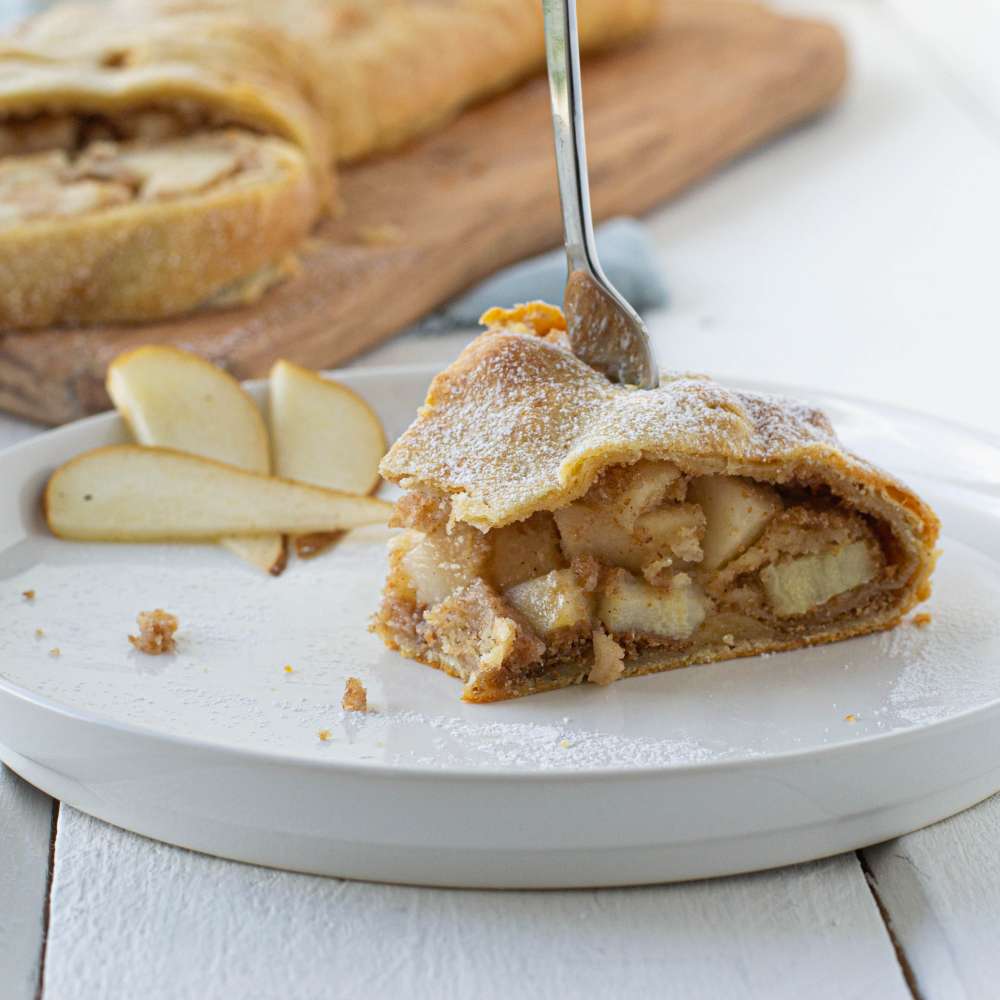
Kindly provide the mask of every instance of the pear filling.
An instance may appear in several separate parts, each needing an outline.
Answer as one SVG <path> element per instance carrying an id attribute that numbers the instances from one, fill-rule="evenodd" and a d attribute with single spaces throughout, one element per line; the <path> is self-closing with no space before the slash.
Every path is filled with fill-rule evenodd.
<path id="1" fill-rule="evenodd" d="M 643 652 L 661 647 L 691 653 L 702 647 L 752 650 L 752 643 L 816 627 L 879 597 L 887 560 L 868 519 L 843 507 L 828 491 L 797 486 L 777 487 L 745 477 L 685 474 L 671 462 L 647 460 L 607 470 L 586 495 L 569 506 L 485 533 L 448 521 L 448 501 L 411 496 L 398 505 L 396 523 L 411 527 L 395 544 L 393 559 L 394 591 L 415 601 L 425 641 L 436 639 L 456 673 L 485 690 L 500 668 L 527 676 L 554 669 L 574 669 L 568 660 L 575 656 L 578 679 L 607 683 L 636 669 Z"/>

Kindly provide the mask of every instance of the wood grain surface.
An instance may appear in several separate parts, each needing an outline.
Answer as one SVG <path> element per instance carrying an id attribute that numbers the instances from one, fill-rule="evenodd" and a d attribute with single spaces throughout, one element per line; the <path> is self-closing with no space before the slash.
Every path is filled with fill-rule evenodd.
<path id="1" fill-rule="evenodd" d="M 917 995 L 931 1000 L 996 996 L 1000 979 L 1000 932 L 997 920 L 997 901 L 1000 896 L 1000 796 L 996 796 L 949 820 L 861 852 L 869 869 L 869 880 L 889 918 L 894 937 L 906 957 Z"/>
<path id="2" fill-rule="evenodd" d="M 656 998 L 666 1000 L 911 1000 L 890 941 L 854 854 L 758 874 L 686 884 L 640 888 L 538 892 L 446 890 L 354 882 L 269 870 L 208 857 L 135 836 L 65 807 L 60 818 L 45 973 L 45 1000 L 201 1000 L 221 998 L 378 998 L 384 1000 L 548 1000 L 552 998 Z"/>
<path id="3" fill-rule="evenodd" d="M 39 963 L 41 959 L 48 880 L 50 838 L 52 833 L 53 801 L 0 764 L 0 906 L 0 995 L 6 1000 L 33 1000 L 38 995 Z"/>
<path id="4" fill-rule="evenodd" d="M 343 210 L 319 229 L 303 257 L 301 274 L 266 295 L 257 305 L 139 326 L 10 333 L 0 336 L 0 408 L 44 422 L 61 423 L 109 406 L 102 382 L 107 365 L 119 352 L 143 343 L 171 343 L 193 350 L 242 377 L 261 376 L 279 355 L 313 367 L 333 366 L 378 342 L 498 268 L 560 242 L 561 234 L 546 81 L 539 76 L 503 97 L 469 111 L 446 128 L 396 154 L 349 169 L 342 176 Z M 845 75 L 845 53 L 840 35 L 825 23 L 781 16 L 740 0 L 671 0 L 661 26 L 641 43 L 591 59 L 584 65 L 584 94 L 593 206 L 596 218 L 644 212 L 771 135 L 821 110 L 837 95 Z"/>

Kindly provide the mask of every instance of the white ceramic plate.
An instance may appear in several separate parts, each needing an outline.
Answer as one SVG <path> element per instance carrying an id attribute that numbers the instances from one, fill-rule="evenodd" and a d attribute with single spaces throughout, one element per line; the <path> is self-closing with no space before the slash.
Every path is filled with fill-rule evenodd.
<path id="1" fill-rule="evenodd" d="M 383 582 L 385 530 L 356 531 L 320 559 L 292 563 L 282 578 L 267 578 L 214 547 L 98 545 L 61 542 L 47 536 L 37 502 L 48 472 L 73 454 L 126 436 L 116 415 L 103 415 L 50 432 L 0 455 L 0 756 L 31 783 L 91 814 L 149 836 L 221 856 L 310 872 L 379 880 L 466 886 L 541 887 L 642 883 L 727 874 L 805 860 L 884 840 L 957 812 L 1000 789 L 1000 445 L 968 430 L 875 404 L 776 386 L 748 386 L 802 396 L 825 407 L 849 445 L 908 479 L 939 509 L 946 527 L 930 625 L 805 651 L 670 672 L 599 688 L 590 685 L 485 707 L 460 703 L 458 681 L 389 653 L 365 628 Z M 408 424 L 432 373 L 413 369 L 351 371 L 338 376 L 373 402 L 393 437 Z M 138 610 L 165 607 L 182 619 L 178 654 L 153 659 L 134 652 L 125 640 Z M 374 714 L 359 717 L 339 710 L 344 681 L 351 673 L 365 680 Z"/>

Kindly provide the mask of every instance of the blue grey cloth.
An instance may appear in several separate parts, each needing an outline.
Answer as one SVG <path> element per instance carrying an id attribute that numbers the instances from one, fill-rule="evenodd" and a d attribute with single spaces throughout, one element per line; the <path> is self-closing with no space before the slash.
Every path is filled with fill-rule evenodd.
<path id="1" fill-rule="evenodd" d="M 439 331 L 452 327 L 475 326 L 481 314 L 494 305 L 508 306 L 525 301 L 542 300 L 561 305 L 566 278 L 566 258 L 562 248 L 517 263 L 493 275 L 472 289 L 448 303 L 419 325 L 423 329 Z M 645 227 L 634 219 L 621 217 L 607 221 L 595 230 L 601 265 L 612 283 L 640 313 L 668 305 L 668 294 L 658 264 L 656 246 Z"/>

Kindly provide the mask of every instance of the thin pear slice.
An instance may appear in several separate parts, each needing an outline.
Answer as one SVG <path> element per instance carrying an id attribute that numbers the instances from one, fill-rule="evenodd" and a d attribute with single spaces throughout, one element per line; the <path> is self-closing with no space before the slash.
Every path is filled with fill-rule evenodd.
<path id="1" fill-rule="evenodd" d="M 109 367 L 106 384 L 109 395 L 138 443 L 188 452 L 258 473 L 270 473 L 270 449 L 267 429 L 257 404 L 233 377 L 193 353 L 166 346 L 150 345 L 122 354 Z M 223 538 L 220 543 L 248 562 L 273 575 L 281 573 L 287 562 L 287 545 L 283 535 Z"/>
<path id="2" fill-rule="evenodd" d="M 364 399 L 346 387 L 286 360 L 280 360 L 271 368 L 269 412 L 276 474 L 285 478 L 359 494 L 372 493 L 379 483 L 378 466 L 388 444 L 380 419 Z M 325 535 L 297 536 L 294 541 L 299 556 L 315 555 L 333 541 L 333 537 Z"/>
<path id="3" fill-rule="evenodd" d="M 223 536 L 334 531 L 387 522 L 392 505 L 372 497 L 362 497 L 254 473 L 197 456 L 168 449 L 131 445 L 115 445 L 89 451 L 72 459 L 54 472 L 44 492 L 44 512 L 51 532 L 62 538 L 97 541 L 213 541 Z"/>

